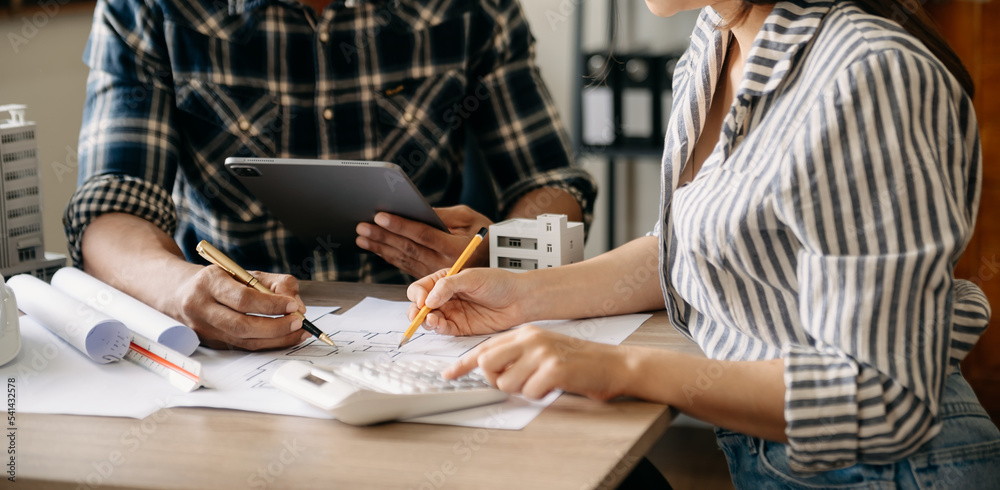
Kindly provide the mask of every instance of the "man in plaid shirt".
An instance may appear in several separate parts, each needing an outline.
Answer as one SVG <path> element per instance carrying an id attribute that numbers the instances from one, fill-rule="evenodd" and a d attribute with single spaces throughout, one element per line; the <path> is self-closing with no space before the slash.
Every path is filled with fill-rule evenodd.
<path id="1" fill-rule="evenodd" d="M 91 68 L 80 140 L 79 186 L 67 207 L 65 221 L 72 259 L 80 267 L 194 328 L 206 345 L 259 349 L 289 346 L 308 336 L 290 313 L 303 308 L 296 279 L 390 282 L 402 283 L 451 265 L 480 226 L 488 226 L 490 219 L 459 203 L 466 134 L 481 148 L 498 200 L 498 216 L 506 218 L 558 213 L 589 222 L 596 190 L 590 175 L 571 164 L 565 132 L 533 62 L 533 41 L 517 0 L 202 0 L 100 0 L 84 58 Z M 299 241 L 225 170 L 222 162 L 229 156 L 371 160 L 389 161 L 401 166 L 436 209 L 452 234 L 381 212 L 373 224 L 359 223 L 357 245 L 373 253 L 357 253 Z M 278 292 L 272 297 L 242 286 L 216 267 L 203 267 L 193 247 L 205 238 Z M 488 251 L 483 246 L 469 265 L 487 265 Z M 274 318 L 247 316 L 246 312 L 285 316 Z"/>

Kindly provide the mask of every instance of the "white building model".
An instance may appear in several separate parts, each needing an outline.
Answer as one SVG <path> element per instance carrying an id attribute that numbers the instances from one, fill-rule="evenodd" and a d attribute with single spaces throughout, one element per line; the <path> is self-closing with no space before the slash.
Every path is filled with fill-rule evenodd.
<path id="1" fill-rule="evenodd" d="M 5 276 L 28 272 L 47 280 L 58 267 L 65 264 L 65 256 L 58 254 L 46 254 L 43 240 L 40 180 L 35 136 L 36 124 L 24 119 L 26 107 L 22 105 L 0 105 L 0 113 L 9 112 L 11 119 L 0 121 L 0 200 L 0 272 Z"/>
<path id="2" fill-rule="evenodd" d="M 517 272 L 564 265 L 582 261 L 584 254 L 584 225 L 578 222 L 569 222 L 566 215 L 543 214 L 534 219 L 511 219 L 489 226 L 490 246 L 490 266 Z"/>

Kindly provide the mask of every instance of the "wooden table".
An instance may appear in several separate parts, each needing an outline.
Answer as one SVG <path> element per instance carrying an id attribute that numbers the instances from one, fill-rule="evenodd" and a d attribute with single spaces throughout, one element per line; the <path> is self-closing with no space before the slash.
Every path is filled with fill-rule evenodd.
<path id="1" fill-rule="evenodd" d="M 671 424 L 671 413 L 667 406 L 637 401 L 599 402 L 565 393 L 521 431 L 478 429 L 410 423 L 393 423 L 361 428 L 326 420 L 216 409 L 165 408 L 143 420 L 123 418 L 17 414 L 17 488 L 295 488 L 399 488 L 426 489 L 449 488 L 572 488 L 615 487 Z M 301 292 L 308 304 L 350 307 L 368 295 L 397 301 L 405 299 L 404 287 L 334 283 L 305 283 Z M 627 344 L 654 346 L 700 354 L 700 350 L 668 325 L 665 312 L 660 311 L 627 340 Z"/>

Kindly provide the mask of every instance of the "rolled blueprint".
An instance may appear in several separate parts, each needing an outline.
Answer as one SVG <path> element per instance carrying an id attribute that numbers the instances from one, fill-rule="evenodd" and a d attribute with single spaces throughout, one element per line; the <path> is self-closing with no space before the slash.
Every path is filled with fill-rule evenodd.
<path id="1" fill-rule="evenodd" d="M 199 344 L 197 334 L 185 325 L 121 291 L 76 268 L 69 267 L 58 270 L 52 279 L 52 285 L 67 294 L 123 323 L 131 330 L 168 347 L 186 356 L 191 355 Z"/>
<path id="2" fill-rule="evenodd" d="M 7 283 L 15 293 L 19 307 L 26 314 L 98 363 L 107 363 L 121 360 L 129 350 L 131 335 L 123 323 L 104 314 L 69 296 L 34 276 L 22 274 L 10 278 Z"/>

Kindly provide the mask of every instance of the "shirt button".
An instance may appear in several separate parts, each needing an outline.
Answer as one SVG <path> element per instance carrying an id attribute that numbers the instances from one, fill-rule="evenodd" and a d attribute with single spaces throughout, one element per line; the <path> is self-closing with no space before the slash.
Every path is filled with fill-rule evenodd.
<path id="1" fill-rule="evenodd" d="M 329 108 L 324 110 L 323 115 L 324 119 L 329 120 L 333 119 L 333 113 L 332 109 L 329 109 Z"/>
<path id="2" fill-rule="evenodd" d="M 407 122 L 412 122 L 414 119 L 414 117 L 412 113 L 410 112 L 405 112 L 403 116 L 404 120 Z"/>
<path id="3" fill-rule="evenodd" d="M 244 131 L 248 131 L 250 128 L 250 123 L 244 119 L 239 120 L 239 126 L 240 130 Z"/>
<path id="4" fill-rule="evenodd" d="M 319 40 L 323 43 L 325 43 L 329 41 L 329 34 L 326 32 L 321 32 L 319 35 Z"/>

